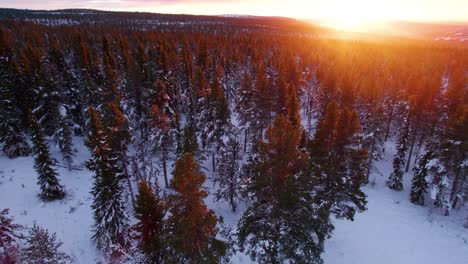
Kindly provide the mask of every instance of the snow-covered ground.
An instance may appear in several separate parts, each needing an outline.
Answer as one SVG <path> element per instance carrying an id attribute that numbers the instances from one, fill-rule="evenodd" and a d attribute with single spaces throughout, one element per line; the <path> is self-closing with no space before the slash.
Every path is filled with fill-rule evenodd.
<path id="1" fill-rule="evenodd" d="M 326 242 L 325 252 L 323 256 L 326 264 L 402 264 L 406 263 L 417 264 L 468 264 L 468 230 L 463 227 L 463 216 L 466 212 L 455 212 L 449 217 L 444 217 L 437 210 L 413 205 L 408 201 L 410 174 L 405 175 L 405 189 L 401 192 L 392 191 L 385 187 L 385 180 L 391 170 L 392 151 L 389 150 L 385 159 L 378 164 L 379 173 L 375 173 L 370 177 L 376 182 L 363 188 L 368 196 L 368 211 L 357 214 L 354 222 L 335 219 L 336 228 L 331 239 Z M 10 208 L 16 222 L 29 228 L 35 222 L 39 225 L 57 233 L 58 238 L 63 242 L 62 250 L 71 255 L 79 263 L 88 264 L 97 262 L 99 256 L 91 240 L 92 211 L 90 207 L 92 200 L 90 192 L 93 182 L 91 173 L 84 168 L 70 172 L 63 168 L 59 168 L 61 182 L 66 186 L 68 197 L 62 201 L 46 203 L 39 200 L 37 196 L 39 189 L 36 183 L 37 176 L 33 168 L 33 157 L 10 159 L 0 153 L 0 209 Z M 232 214 L 226 204 L 216 204 L 210 195 L 206 201 L 207 205 L 225 218 L 225 224 L 235 224 L 240 214 Z M 78 152 L 76 164 L 80 165 L 90 156 L 80 139 L 76 139 Z M 232 258 L 234 263 L 250 263 L 249 257 L 239 253 Z M 54 153 L 60 161 L 56 148 L 52 147 Z M 212 186 L 208 181 L 205 187 L 210 190 Z"/>
<path id="2" fill-rule="evenodd" d="M 368 210 L 356 215 L 354 222 L 339 220 L 334 221 L 336 228 L 332 238 L 326 242 L 325 252 L 323 256 L 326 264 L 402 264 L 406 263 L 419 264 L 436 264 L 440 263 L 455 264 L 468 264 L 468 229 L 463 227 L 463 215 L 467 216 L 466 211 L 453 213 L 450 217 L 445 217 L 438 210 L 415 205 L 409 202 L 410 183 L 412 175 L 409 173 L 405 175 L 405 189 L 400 192 L 390 190 L 385 185 L 385 181 L 391 170 L 392 155 L 388 155 L 385 160 L 378 163 L 382 176 L 374 172 L 375 182 L 374 186 L 369 185 L 363 188 L 368 197 Z"/>

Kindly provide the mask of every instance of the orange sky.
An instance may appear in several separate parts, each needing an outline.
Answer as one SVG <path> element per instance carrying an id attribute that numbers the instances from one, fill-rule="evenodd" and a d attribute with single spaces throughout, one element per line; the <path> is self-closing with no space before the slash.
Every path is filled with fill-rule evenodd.
<path id="1" fill-rule="evenodd" d="M 371 20 L 376 19 L 422 21 L 468 21 L 468 0 L 236 0 L 113 0 L 0 0 L 0 7 L 39 9 L 86 8 L 109 10 L 147 11 L 151 12 L 170 13 L 205 14 L 209 15 L 232 14 L 267 15 L 333 20 L 337 19 L 345 22 L 350 20 Z"/>

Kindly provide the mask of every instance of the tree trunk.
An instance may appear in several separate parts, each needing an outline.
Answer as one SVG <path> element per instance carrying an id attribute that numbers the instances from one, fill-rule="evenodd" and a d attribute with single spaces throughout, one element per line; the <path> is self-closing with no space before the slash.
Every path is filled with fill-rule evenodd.
<path id="1" fill-rule="evenodd" d="M 128 187 L 130 192 L 131 200 L 133 208 L 135 208 L 135 199 L 133 189 L 131 182 L 131 176 L 129 172 L 128 173 L 127 158 L 125 152 L 121 151 L 123 152 L 123 159 L 122 164 L 123 162 L 124 171 L 127 177 L 126 178 Z"/>
<path id="2" fill-rule="evenodd" d="M 245 132 L 244 135 L 244 153 L 246 153 L 247 149 L 247 134 L 248 136 L 247 128 L 243 131 Z"/>
<path id="3" fill-rule="evenodd" d="M 215 164 L 216 166 L 215 157 L 215 152 L 212 152 L 212 171 L 214 174 L 215 170 Z"/>
<path id="4" fill-rule="evenodd" d="M 389 119 L 387 125 L 385 137 L 384 142 L 387 142 L 390 130 L 391 124 L 391 123 L 393 120 L 393 118 L 394 106 L 392 105 L 391 111 L 389 115 Z"/>
<path id="5" fill-rule="evenodd" d="M 408 172 L 409 170 L 410 165 L 413 151 L 416 139 L 416 133 L 414 130 L 413 133 L 412 140 L 410 150 L 408 157 L 407 163 L 406 165 L 405 172 Z"/>
<path id="6" fill-rule="evenodd" d="M 370 154 L 369 156 L 369 160 L 367 169 L 366 178 L 366 183 L 370 182 L 369 181 L 370 172 L 372 168 L 373 157 L 373 153 L 375 150 L 375 141 L 373 141 Z"/>
<path id="7" fill-rule="evenodd" d="M 455 209 L 457 206 L 459 198 L 457 194 L 460 188 L 459 187 L 460 183 L 461 183 L 465 182 L 466 178 L 466 173 L 461 173 L 460 174 L 462 165 L 459 165 L 456 170 L 455 177 L 454 175 L 454 180 L 452 188 L 451 193 L 452 208 Z M 461 161 L 464 161 L 465 159 L 465 152 L 464 154 L 463 152 Z"/>
<path id="8" fill-rule="evenodd" d="M 162 150 L 162 155 L 163 171 L 165 183 L 166 188 L 169 188 L 167 173 L 167 157 L 166 148 L 164 144 L 163 143 Z"/>

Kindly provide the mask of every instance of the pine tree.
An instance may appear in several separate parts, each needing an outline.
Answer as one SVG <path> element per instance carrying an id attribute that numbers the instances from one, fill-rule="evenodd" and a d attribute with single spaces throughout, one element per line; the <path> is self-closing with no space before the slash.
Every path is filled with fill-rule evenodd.
<path id="1" fill-rule="evenodd" d="M 30 154 L 30 148 L 27 142 L 26 138 L 21 130 L 21 120 L 20 118 L 21 114 L 18 108 L 15 104 L 14 92 L 12 91 L 13 83 L 8 82 L 13 82 L 7 74 L 1 71 L 0 74 L 2 74 L 0 84 L 0 142 L 3 143 L 2 151 L 10 158 L 15 158 L 21 156 L 26 156 Z"/>
<path id="2" fill-rule="evenodd" d="M 279 115 L 275 120 L 272 126 L 266 130 L 266 141 L 260 141 L 258 147 L 258 154 L 249 161 L 244 170 L 245 174 L 250 205 L 243 214 L 238 224 L 238 242 L 241 249 L 251 256 L 252 260 L 262 263 L 281 263 L 285 262 L 300 263 L 323 263 L 320 257 L 322 250 L 317 237 L 327 237 L 332 228 L 329 222 L 329 214 L 323 212 L 319 199 L 315 195 L 309 175 L 304 173 L 306 155 L 299 148 L 301 137 L 301 128 L 292 124 L 286 117 Z"/>
<path id="3" fill-rule="evenodd" d="M 331 101 L 326 108 L 324 115 L 317 125 L 317 129 L 309 148 L 311 163 L 310 171 L 317 187 L 324 205 L 332 213 L 339 217 L 343 217 L 352 220 L 356 212 L 365 211 L 366 197 L 360 188 L 366 181 L 366 169 L 367 151 L 360 147 L 361 137 L 360 138 L 361 130 L 357 113 L 345 107 L 340 112 L 338 105 L 335 101 Z"/>
<path id="4" fill-rule="evenodd" d="M 72 131 L 72 123 L 68 118 L 62 117 L 60 121 L 60 127 L 57 131 L 55 135 L 55 139 L 57 142 L 60 150 L 62 154 L 62 159 L 69 171 L 72 171 L 73 159 L 75 155 L 73 146 Z"/>
<path id="5" fill-rule="evenodd" d="M 160 155 L 162 164 L 165 183 L 167 189 L 169 186 L 167 165 L 170 155 L 174 148 L 173 147 L 175 139 L 175 133 L 173 126 L 172 117 L 174 116 L 174 112 L 169 105 L 170 99 L 166 92 L 166 87 L 162 81 L 158 80 L 156 85 L 158 89 L 156 96 L 155 94 L 156 99 L 151 108 L 151 116 L 152 120 L 150 132 L 150 137 L 152 140 L 153 148 L 156 153 Z"/>
<path id="6" fill-rule="evenodd" d="M 404 172 L 405 159 L 406 153 L 408 149 L 408 143 L 410 131 L 410 126 L 409 113 L 408 116 L 405 120 L 400 130 L 397 145 L 397 152 L 394 157 L 393 164 L 393 171 L 387 181 L 387 186 L 391 189 L 399 191 L 403 189 L 403 185 L 402 181 Z"/>
<path id="7" fill-rule="evenodd" d="M 215 174 L 214 184 L 218 183 L 218 188 L 216 192 L 216 200 L 218 201 L 222 199 L 228 201 L 230 205 L 233 212 L 236 212 L 238 200 L 240 199 L 241 177 L 240 163 L 242 159 L 241 154 L 240 156 L 241 147 L 238 141 L 234 138 L 230 138 L 226 144 L 226 145 L 221 151 L 218 164 L 218 168 Z"/>
<path id="8" fill-rule="evenodd" d="M 9 215 L 9 209 L 5 209 L 0 212 L 0 263 L 9 264 L 13 264 L 17 263 L 19 240 L 22 236 L 18 233 L 22 230 L 22 226 L 13 223 L 13 219 Z"/>
<path id="9" fill-rule="evenodd" d="M 213 211 L 209 210 L 202 200 L 207 196 L 207 192 L 201 189 L 202 185 L 205 180 L 205 175 L 200 171 L 191 153 L 186 153 L 177 160 L 174 171 L 173 184 L 177 193 L 169 197 L 170 211 L 171 214 L 167 220 L 171 236 L 167 241 L 171 246 L 173 252 L 169 262 L 186 263 L 218 263 L 223 260 L 226 253 L 227 247 L 226 243 L 216 238 L 218 230 L 216 227 L 218 220 Z"/>
<path id="10" fill-rule="evenodd" d="M 31 133 L 33 145 L 33 151 L 35 155 L 35 162 L 34 167 L 38 175 L 38 183 L 40 187 L 41 191 L 40 197 L 44 200 L 49 201 L 60 199 L 64 198 L 65 194 L 63 187 L 59 182 L 57 178 L 58 174 L 54 167 L 56 162 L 52 157 L 49 151 L 48 145 L 43 132 L 36 118 L 31 114 Z"/>
<path id="11" fill-rule="evenodd" d="M 113 257 L 128 246 L 128 217 L 125 211 L 125 206 L 122 200 L 123 191 L 122 182 L 122 170 L 118 163 L 119 159 L 112 147 L 112 140 L 108 131 L 103 128 L 100 115 L 94 108 L 90 108 L 89 111 L 90 118 L 88 139 L 86 143 L 92 154 L 92 159 L 88 161 L 86 165 L 88 169 L 94 172 L 94 185 L 91 193 L 94 198 L 92 206 L 95 221 L 93 229 L 94 232 L 93 239 L 96 243 L 98 248 Z"/>
<path id="12" fill-rule="evenodd" d="M 59 250 L 62 244 L 62 242 L 57 241 L 56 234 L 50 234 L 47 230 L 43 229 L 36 225 L 34 225 L 31 229 L 26 239 L 26 245 L 23 251 L 23 259 L 24 263 L 35 264 L 65 264 L 72 263 L 71 257 L 64 253 Z"/>
<path id="13" fill-rule="evenodd" d="M 291 84 L 289 90 L 289 95 L 287 105 L 286 103 L 287 116 L 292 125 L 297 127 L 301 125 L 301 120 L 299 112 L 300 107 L 299 105 L 299 101 L 298 101 L 296 89 L 292 88 Z"/>
<path id="14" fill-rule="evenodd" d="M 464 201 L 468 200 L 467 180 L 468 162 L 467 163 L 468 141 L 467 129 L 468 127 L 468 104 L 458 106 L 458 107 L 454 113 L 450 116 L 448 121 L 447 130 L 444 135 L 441 148 L 442 149 L 441 158 L 443 161 L 448 174 L 452 182 L 450 193 L 450 198 L 451 208 L 455 209 L 459 207 Z M 465 88 L 465 90 L 465 96 L 467 93 Z"/>
<path id="15" fill-rule="evenodd" d="M 199 155 L 198 147 L 198 143 L 196 135 L 196 133 L 194 125 L 188 123 L 184 129 L 183 137 L 182 150 L 183 152 L 180 154 L 187 153 L 191 153 L 196 156 L 198 153 Z"/>
<path id="16" fill-rule="evenodd" d="M 427 192 L 428 184 L 427 179 L 429 172 L 427 167 L 432 158 L 433 154 L 432 150 L 428 150 L 419 160 L 417 165 L 413 169 L 414 175 L 412 181 L 410 197 L 410 201 L 415 204 L 420 205 L 424 205 L 424 197 Z"/>
<path id="17" fill-rule="evenodd" d="M 24 135 L 21 131 L 19 127 L 20 122 L 18 118 L 11 116 L 3 117 L 1 118 L 4 120 L 0 120 L 0 140 L 3 144 L 2 151 L 10 158 L 16 158 L 21 156 L 25 156 L 29 155 L 31 151 L 26 139 Z"/>
<path id="18" fill-rule="evenodd" d="M 134 228 L 137 233 L 136 240 L 137 238 L 139 249 L 144 253 L 146 263 L 161 263 L 161 260 L 164 259 L 165 246 L 165 229 L 163 221 L 166 213 L 166 204 L 159 196 L 157 188 L 155 193 L 145 181 L 141 181 L 139 185 L 139 190 L 136 199 L 135 216 L 138 221 Z"/>

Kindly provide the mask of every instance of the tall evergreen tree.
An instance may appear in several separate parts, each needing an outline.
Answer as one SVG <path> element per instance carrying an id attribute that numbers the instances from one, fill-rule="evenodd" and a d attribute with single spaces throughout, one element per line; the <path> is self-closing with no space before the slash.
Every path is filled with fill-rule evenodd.
<path id="1" fill-rule="evenodd" d="M 20 110 L 16 104 L 14 89 L 20 89 L 13 75 L 12 70 L 7 67 L 11 62 L 7 61 L 1 63 L 3 67 L 0 67 L 0 143 L 3 143 L 2 151 L 10 158 L 15 158 L 21 156 L 26 156 L 30 154 L 30 148 L 24 135 L 21 129 L 21 114 Z M 4 59 L 0 57 L 0 61 Z"/>
<path id="2" fill-rule="evenodd" d="M 94 172 L 94 185 L 91 193 L 94 198 L 92 205 L 94 213 L 93 240 L 96 242 L 98 248 L 104 251 L 110 257 L 118 255 L 120 250 L 125 250 L 128 245 L 128 217 L 125 211 L 125 206 L 122 199 L 123 192 L 122 179 L 123 181 L 121 168 L 118 164 L 119 160 L 112 148 L 112 141 L 108 131 L 104 129 L 101 120 L 100 113 L 93 108 L 89 108 L 89 112 L 90 118 L 88 139 L 86 143 L 92 154 L 92 158 L 88 161 L 86 165 L 88 169 Z"/>
<path id="3" fill-rule="evenodd" d="M 403 178 L 406 153 L 408 149 L 408 143 L 410 132 L 410 119 L 409 114 L 404 121 L 403 125 L 402 125 L 398 136 L 397 147 L 397 152 L 394 157 L 393 164 L 393 171 L 389 177 L 387 181 L 387 186 L 391 189 L 399 191 L 403 189 L 403 184 L 402 182 Z"/>
<path id="4" fill-rule="evenodd" d="M 169 231 L 171 234 L 170 238 L 166 241 L 170 244 L 173 251 L 170 262 L 183 263 L 218 263 L 224 260 L 226 253 L 227 247 L 226 243 L 216 238 L 218 230 L 216 227 L 218 220 L 213 211 L 209 210 L 202 200 L 207 196 L 207 191 L 200 189 L 205 180 L 205 175 L 199 169 L 191 153 L 184 153 L 177 161 L 175 166 L 173 184 L 177 193 L 169 197 L 170 211 L 171 215 L 167 218 Z"/>
<path id="5" fill-rule="evenodd" d="M 357 113 L 345 107 L 341 110 L 338 109 L 338 105 L 335 101 L 331 101 L 326 108 L 324 115 L 317 126 L 317 130 L 309 147 L 311 162 L 311 166 L 310 170 L 315 181 L 318 186 L 322 186 L 319 191 L 324 204 L 328 207 L 330 212 L 338 216 L 353 220 L 354 214 L 358 211 L 362 211 L 366 209 L 366 197 L 360 188 L 366 182 L 366 167 L 367 151 L 360 147 L 361 137 L 361 129 Z"/>
<path id="6" fill-rule="evenodd" d="M 241 151 L 241 147 L 237 139 L 230 138 L 226 144 L 226 145 L 221 151 L 218 164 L 218 168 L 215 174 L 214 183 L 218 184 L 218 188 L 216 192 L 216 200 L 218 201 L 222 199 L 228 201 L 230 205 L 233 212 L 236 212 L 238 200 L 240 199 L 241 177 L 241 170 L 240 165 L 242 158 L 240 151 Z"/>
<path id="7" fill-rule="evenodd" d="M 181 155 L 185 153 L 191 153 L 196 156 L 199 155 L 198 144 L 198 142 L 195 128 L 193 124 L 190 123 L 185 126 L 183 133 L 182 144 L 182 150 Z"/>
<path id="8" fill-rule="evenodd" d="M 75 151 L 73 147 L 73 142 L 72 121 L 65 117 L 62 117 L 60 121 L 60 127 L 54 135 L 59 147 L 61 154 L 62 152 L 62 157 L 63 161 L 68 169 L 68 170 L 72 170 L 73 160 L 75 155 Z"/>
<path id="9" fill-rule="evenodd" d="M 413 169 L 414 175 L 412 181 L 410 197 L 410 201 L 415 204 L 420 205 L 424 205 L 425 197 L 424 197 L 427 192 L 428 185 L 427 181 L 428 173 L 429 173 L 428 168 L 428 164 L 433 157 L 433 152 L 429 149 L 419 160 L 417 165 Z"/>
<path id="10" fill-rule="evenodd" d="M 155 193 L 145 181 L 140 181 L 138 193 L 136 199 L 135 216 L 138 221 L 134 228 L 137 233 L 136 240 L 137 238 L 139 249 L 145 254 L 145 263 L 161 263 L 165 256 L 164 254 L 166 245 L 165 244 L 165 233 L 163 221 L 166 213 L 166 204 L 159 196 L 157 188 Z"/>
<path id="11" fill-rule="evenodd" d="M 262 263 L 281 263 L 285 262 L 302 263 L 322 263 L 320 256 L 322 250 L 320 246 L 318 237 L 327 237 L 331 229 L 328 218 L 328 213 L 324 213 L 319 200 L 316 196 L 309 175 L 303 173 L 306 155 L 298 149 L 301 137 L 301 128 L 292 124 L 286 117 L 279 115 L 275 120 L 272 126 L 266 130 L 266 141 L 260 141 L 258 147 L 258 154 L 247 164 L 245 169 L 248 192 L 249 206 L 242 216 L 238 224 L 238 242 L 241 249 L 249 254 L 253 260 Z"/>
<path id="12" fill-rule="evenodd" d="M 63 187 L 59 182 L 57 178 L 58 174 L 54 168 L 56 161 L 52 157 L 50 153 L 46 139 L 42 129 L 39 123 L 35 117 L 31 113 L 31 133 L 33 145 L 33 151 L 35 155 L 35 162 L 34 167 L 38 175 L 38 183 L 40 187 L 41 191 L 40 197 L 44 200 L 50 201 L 64 198 L 65 194 Z"/>

